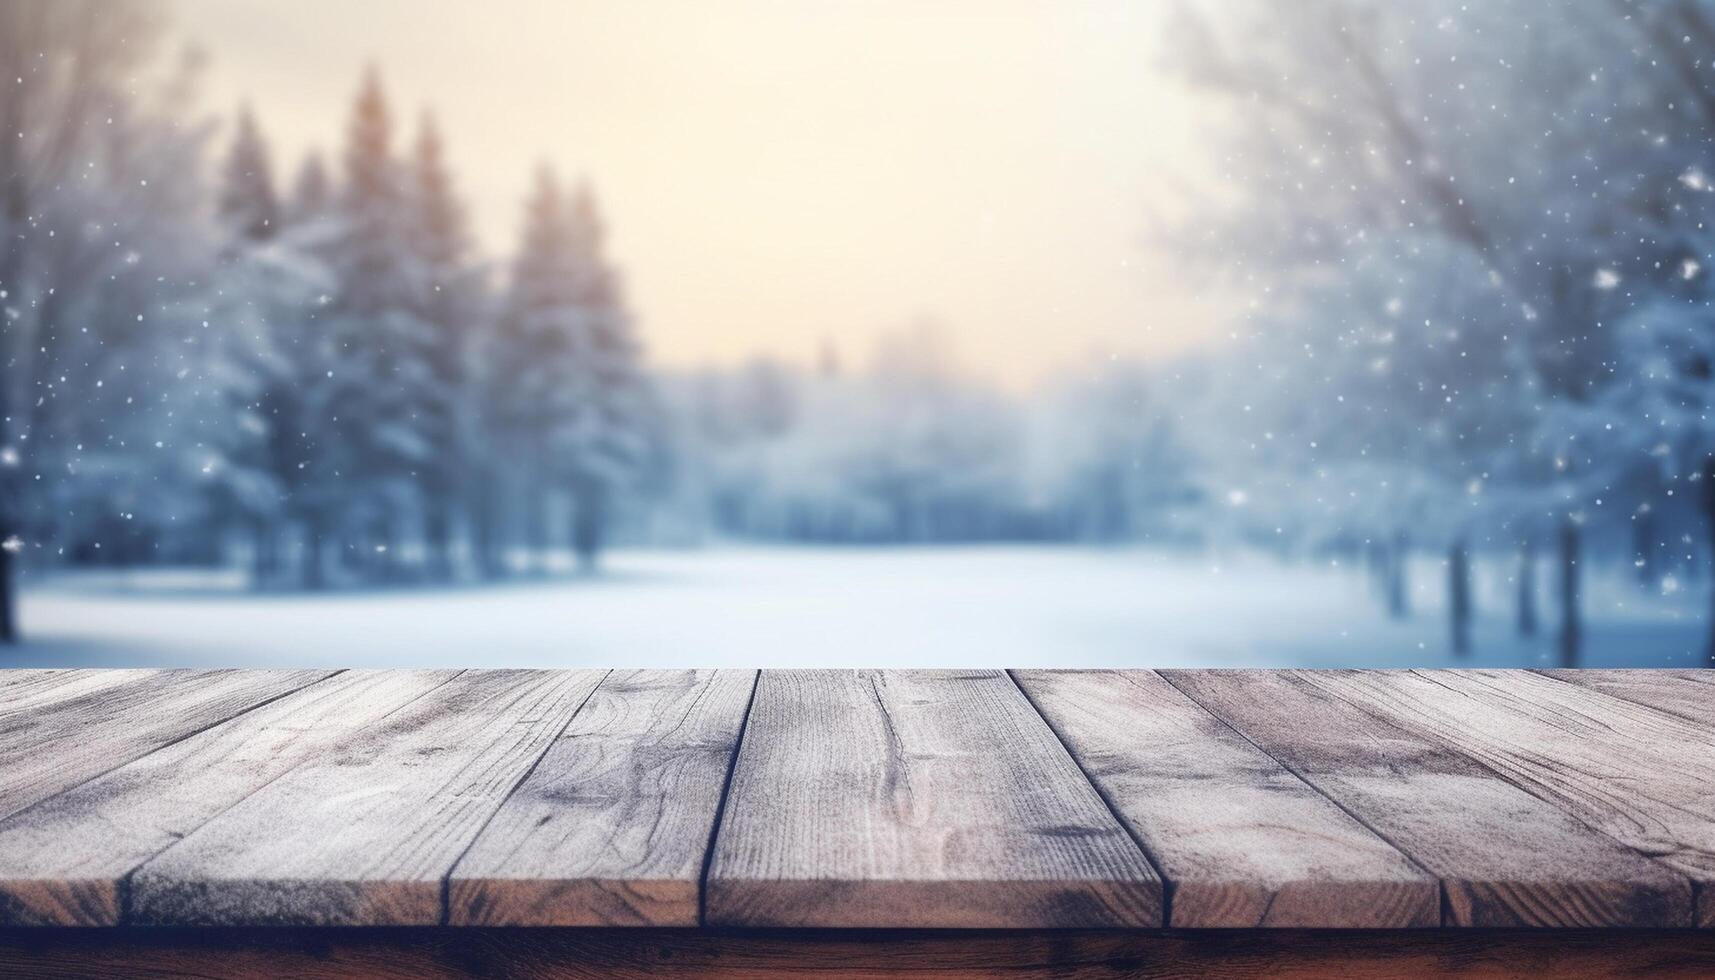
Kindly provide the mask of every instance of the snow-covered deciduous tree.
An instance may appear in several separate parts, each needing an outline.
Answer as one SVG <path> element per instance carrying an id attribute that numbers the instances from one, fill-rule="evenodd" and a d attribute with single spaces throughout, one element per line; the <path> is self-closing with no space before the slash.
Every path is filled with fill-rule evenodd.
<path id="1" fill-rule="evenodd" d="M 200 161 L 207 130 L 191 113 L 196 67 L 191 60 L 156 70 L 151 58 L 158 29 L 153 6 L 124 2 L 19 0 L 0 8 L 0 126 L 7 135 L 0 142 L 0 550 L 0 642 L 15 639 L 14 584 L 17 562 L 87 552 L 93 558 L 149 558 L 160 526 L 195 517 L 185 466 L 197 453 L 179 397 L 197 386 L 202 354 L 193 297 L 206 243 Z"/>
<path id="2" fill-rule="evenodd" d="M 1706 8 L 1695 0 L 1579 6 L 1546 24 L 1514 4 L 1389 3 L 1378 0 L 1314 0 L 1302 4 L 1182 3 L 1174 48 L 1189 80 L 1225 98 L 1237 118 L 1221 160 L 1223 189 L 1199 215 L 1226 214 L 1185 235 L 1197 254 L 1267 293 L 1258 330 L 1294 333 L 1305 355 L 1284 362 L 1304 369 L 1280 383 L 1315 404 L 1330 375 L 1320 360 L 1343 341 L 1394 345 L 1385 388 L 1334 387 L 1364 424 L 1393 418 L 1384 439 L 1324 432 L 1306 458 L 1319 470 L 1355 453 L 1394 490 L 1416 486 L 1427 495 L 1385 509 L 1446 544 L 1456 648 L 1471 589 L 1464 576 L 1472 546 L 1518 544 L 1528 557 L 1549 528 L 1556 543 L 1562 657 L 1575 663 L 1582 635 L 1578 596 L 1587 529 L 1658 510 L 1666 490 L 1648 454 L 1627 446 L 1634 420 L 1611 414 L 1630 381 L 1620 331 L 1637 307 L 1684 293 L 1684 275 L 1706 261 L 1692 233 L 1702 225 L 1715 117 L 1715 87 L 1691 52 L 1699 38 L 1715 39 Z M 1369 326 L 1379 299 L 1397 294 L 1400 314 L 1391 330 Z M 1534 627 L 1534 583 L 1521 584 L 1520 626 Z"/>

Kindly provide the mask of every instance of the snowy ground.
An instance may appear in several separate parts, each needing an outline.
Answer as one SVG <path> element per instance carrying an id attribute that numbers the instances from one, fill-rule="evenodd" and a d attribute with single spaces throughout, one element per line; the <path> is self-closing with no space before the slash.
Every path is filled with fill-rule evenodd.
<path id="1" fill-rule="evenodd" d="M 988 547 L 908 550 L 730 549 L 614 554 L 604 579 L 558 578 L 500 586 L 317 595 L 254 595 L 216 574 L 159 572 L 61 577 L 26 589 L 21 612 L 28 643 L 0 654 L 7 666 L 88 665 L 247 666 L 331 665 L 460 666 L 1266 666 L 1549 665 L 1555 658 L 1548 640 L 1523 644 L 1511 635 L 1504 582 L 1480 569 L 1476 654 L 1458 662 L 1449 656 L 1437 599 L 1442 578 L 1432 562 L 1415 569 L 1416 615 L 1403 622 L 1389 621 L 1352 570 L 1256 558 L 1221 560 L 1142 551 Z M 1590 585 L 1588 665 L 1685 666 L 1700 661 L 1702 586 L 1645 598 L 1627 583 L 1597 581 Z"/>

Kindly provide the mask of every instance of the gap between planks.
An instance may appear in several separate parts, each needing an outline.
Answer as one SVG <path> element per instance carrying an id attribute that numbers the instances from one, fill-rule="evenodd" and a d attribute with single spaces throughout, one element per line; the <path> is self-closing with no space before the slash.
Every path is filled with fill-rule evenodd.
<path id="1" fill-rule="evenodd" d="M 609 668 L 567 717 L 564 723 L 545 744 L 542 750 L 518 778 L 451 863 L 441 879 L 441 896 L 440 925 L 445 926 L 449 924 L 452 914 L 451 890 L 453 878 L 459 867 L 510 800 L 516 795 L 519 789 L 537 769 L 600 688 L 615 672 Z"/>

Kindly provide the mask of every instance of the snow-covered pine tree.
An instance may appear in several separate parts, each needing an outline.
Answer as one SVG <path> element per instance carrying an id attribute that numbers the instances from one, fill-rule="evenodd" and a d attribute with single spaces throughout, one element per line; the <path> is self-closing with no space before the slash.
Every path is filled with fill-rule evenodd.
<path id="1" fill-rule="evenodd" d="M 366 77 L 353 112 L 345 158 L 346 177 L 337 209 L 341 228 L 329 251 L 338 280 L 325 321 L 333 344 L 332 388 L 322 424 L 330 435 L 316 456 L 340 484 L 340 494 L 347 502 L 346 525 L 364 534 L 358 554 L 370 574 L 386 579 L 396 573 L 397 546 L 407 519 L 419 505 L 417 479 L 432 450 L 426 425 L 435 387 L 430 363 L 434 333 L 419 315 L 421 288 L 410 238 L 409 211 L 402 171 L 391 150 L 391 120 L 377 72 L 372 70 Z"/>
<path id="2" fill-rule="evenodd" d="M 219 194 L 218 213 L 229 235 L 242 242 L 261 242 L 272 238 L 279 228 L 280 206 L 275 190 L 268 151 L 252 111 L 248 106 L 242 106 L 237 115 L 234 136 L 223 172 L 223 183 Z"/>
<path id="3" fill-rule="evenodd" d="M 483 271 L 474 260 L 466 212 L 455 192 L 434 119 L 426 116 L 422 123 L 411 166 L 412 237 L 421 285 L 419 314 L 432 332 L 427 352 L 432 381 L 423 427 L 431 452 L 418 473 L 425 510 L 424 528 L 431 576 L 441 579 L 452 578 L 451 541 L 457 514 L 470 510 L 481 479 L 472 479 L 475 457 L 483 446 L 470 361 L 476 332 L 481 328 L 489 307 Z"/>
<path id="4" fill-rule="evenodd" d="M 633 319 L 625 308 L 617 273 L 609 265 L 604 252 L 604 229 L 594 197 L 587 183 L 579 183 L 567 215 L 572 265 L 573 301 L 577 310 L 570 352 L 575 383 L 570 392 L 577 396 L 570 413 L 558 420 L 552 446 L 573 500 L 572 545 L 582 567 L 593 570 L 612 523 L 615 494 L 636 479 L 648 453 L 652 416 L 650 393 L 642 371 L 642 354 Z"/>
<path id="5" fill-rule="evenodd" d="M 211 357 L 223 379 L 219 392 L 220 408 L 203 419 L 208 456 L 202 467 L 219 525 L 238 521 L 252 530 L 252 581 L 260 587 L 276 569 L 277 521 L 283 510 L 284 485 L 270 457 L 270 426 L 281 417 L 293 414 L 281 403 L 292 397 L 292 377 L 274 348 L 275 321 L 266 251 L 267 243 L 278 234 L 280 209 L 273 181 L 268 151 L 251 110 L 241 106 L 221 176 L 216 212 L 220 227 L 219 274 L 214 279 L 209 307 Z"/>
<path id="6" fill-rule="evenodd" d="M 646 453 L 649 404 L 631 321 L 623 307 L 617 279 L 603 257 L 601 224 L 591 192 L 581 186 L 568 201 L 551 170 L 542 168 L 528 204 L 524 231 L 489 366 L 489 397 L 511 459 L 531 549 L 545 555 L 550 545 L 552 506 L 562 492 L 573 500 L 572 545 L 586 568 L 593 566 L 611 521 L 614 492 L 635 475 Z"/>
<path id="7" fill-rule="evenodd" d="M 501 314 L 483 360 L 485 399 L 503 462 L 494 472 L 505 484 L 502 496 L 514 503 L 508 510 L 521 517 L 526 545 L 545 564 L 553 493 L 549 463 L 550 439 L 557 419 L 565 412 L 575 380 L 570 368 L 571 337 L 576 328 L 571 253 L 565 201 L 552 170 L 542 166 L 525 207 L 524 225 Z M 500 541 L 484 541 L 490 565 L 500 562 Z"/>
<path id="8" fill-rule="evenodd" d="M 262 586 L 281 572 L 282 524 L 289 519 L 316 524 L 318 490 L 307 481 L 318 474 L 309 467 L 318 440 L 310 407 L 325 398 L 330 361 L 317 336 L 319 301 L 334 287 L 325 267 L 314 255 L 322 231 L 289 212 L 284 220 L 272 180 L 266 146 L 254 121 L 244 113 L 228 157 L 219 210 L 223 235 L 219 274 L 215 277 L 209 318 L 216 328 L 214 339 L 228 384 L 226 411 L 220 413 L 225 428 L 214 434 L 220 450 L 203 468 L 219 499 L 255 524 L 253 581 Z M 304 569 L 305 579 L 318 579 L 319 569 Z"/>
<path id="9" fill-rule="evenodd" d="M 299 223 L 326 216 L 331 204 L 333 193 L 326 167 L 319 153 L 311 152 L 304 157 L 295 176 L 285 210 L 288 220 Z"/>

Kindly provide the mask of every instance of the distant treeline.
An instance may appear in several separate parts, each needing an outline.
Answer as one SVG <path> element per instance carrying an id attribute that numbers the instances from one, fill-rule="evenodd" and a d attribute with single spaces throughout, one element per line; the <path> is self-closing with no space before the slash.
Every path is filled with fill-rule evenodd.
<path id="1" fill-rule="evenodd" d="M 240 535 L 259 584 L 327 585 L 506 574 L 515 542 L 557 542 L 592 563 L 624 493 L 648 466 L 657 411 L 616 275 L 603 257 L 601 222 L 588 186 L 566 187 L 544 166 L 524 207 L 524 233 L 505 275 L 495 275 L 474 247 L 435 124 L 426 117 L 403 147 L 376 72 L 362 82 L 335 165 L 307 158 L 284 191 L 256 120 L 245 110 L 220 140 L 194 106 L 194 62 L 162 69 L 151 58 L 157 4 L 22 0 L 0 6 L 0 112 L 8 137 L 0 140 L 0 286 L 5 346 L 0 437 L 0 636 L 11 637 L 13 563 L 217 561 Z"/>
<path id="2" fill-rule="evenodd" d="M 163 65 L 154 55 L 156 4 L 21 0 L 0 8 L 0 118 L 20 138 L 1 140 L 0 282 L 6 352 L 0 435 L 0 635 L 11 636 L 14 565 L 240 563 L 260 588 L 315 588 L 488 578 L 543 570 L 568 553 L 590 566 L 612 535 L 671 542 L 720 536 L 845 543 L 1167 538 L 1183 533 L 1174 516 L 1197 498 L 1165 408 L 1152 400 L 1145 372 L 1124 366 L 1083 373 L 1042 399 L 1009 398 L 955 376 L 931 331 L 907 331 L 883 343 L 872 366 L 842 373 L 829 357 L 814 371 L 768 361 L 689 375 L 651 375 L 603 243 L 603 225 L 588 185 L 565 186 L 545 167 L 524 205 L 523 233 L 509 261 L 496 264 L 477 249 L 432 116 L 402 137 L 376 70 L 361 81 L 333 162 L 311 154 L 283 178 L 257 115 L 246 107 L 222 124 L 197 108 L 195 60 Z"/>
<path id="3" fill-rule="evenodd" d="M 1010 396 L 958 377 L 945 362 L 945 349 L 932 330 L 919 327 L 885 337 L 872 366 L 844 374 L 828 358 L 816 369 L 795 369 L 764 359 L 742 368 L 665 378 L 675 470 L 665 514 L 713 533 L 764 540 L 845 544 L 894 544 L 996 541 L 1186 542 L 1204 537 L 1198 514 L 1205 492 L 1196 481 L 1199 462 L 1180 441 L 1169 377 L 1133 363 L 1103 363 L 1068 375 L 1029 397 Z"/>

